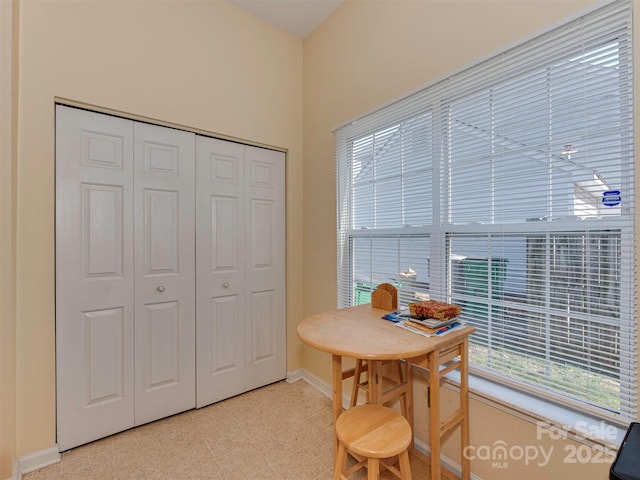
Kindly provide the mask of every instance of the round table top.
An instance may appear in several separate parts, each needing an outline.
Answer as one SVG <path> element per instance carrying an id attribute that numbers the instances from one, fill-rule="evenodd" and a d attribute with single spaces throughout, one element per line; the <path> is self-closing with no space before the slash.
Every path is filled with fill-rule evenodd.
<path id="1" fill-rule="evenodd" d="M 405 359 L 418 357 L 450 343 L 453 344 L 459 342 L 461 337 L 469 335 L 475 328 L 468 326 L 456 329 L 441 337 L 426 337 L 398 327 L 392 322 L 382 319 L 388 311 L 372 308 L 370 304 L 360 306 L 329 311 L 307 317 L 298 324 L 297 331 L 299 338 L 306 344 L 325 352 L 348 357 L 375 360 Z"/>

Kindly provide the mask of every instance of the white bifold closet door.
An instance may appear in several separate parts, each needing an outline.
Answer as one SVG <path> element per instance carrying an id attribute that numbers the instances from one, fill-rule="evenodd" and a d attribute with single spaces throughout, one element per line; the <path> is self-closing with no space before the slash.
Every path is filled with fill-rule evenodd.
<path id="1" fill-rule="evenodd" d="M 286 375 L 285 270 L 285 162 L 283 153 L 199 136 L 197 140 L 196 261 L 197 283 L 197 403 L 198 407 L 283 379 Z"/>
<path id="2" fill-rule="evenodd" d="M 56 110 L 56 309 L 57 441 L 61 451 L 195 406 L 195 367 L 194 134 L 66 107 L 58 106 Z"/>
<path id="3" fill-rule="evenodd" d="M 58 105 L 56 109 L 56 309 L 57 439 L 60 451 L 179 412 L 208 404 L 286 378 L 285 242 L 285 158 L 281 152 L 209 138 L 182 131 Z"/>

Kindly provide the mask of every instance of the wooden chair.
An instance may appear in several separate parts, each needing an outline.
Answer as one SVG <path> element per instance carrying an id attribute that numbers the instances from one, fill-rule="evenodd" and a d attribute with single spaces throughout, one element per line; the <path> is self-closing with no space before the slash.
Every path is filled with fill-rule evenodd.
<path id="1" fill-rule="evenodd" d="M 408 450 L 412 442 L 412 429 L 408 422 L 402 415 L 387 407 L 372 405 L 363 405 L 348 409 L 339 416 L 335 426 L 338 443 L 338 450 L 336 454 L 334 472 L 334 480 L 347 480 L 349 475 L 366 466 L 368 480 L 378 480 L 381 465 L 402 480 L 411 480 L 411 475 Z M 359 462 L 345 471 L 348 453 L 352 454 Z M 388 459 L 394 459 L 398 456 L 399 470 Z"/>
<path id="2" fill-rule="evenodd" d="M 407 407 L 406 390 L 407 374 L 403 370 L 403 364 L 405 369 L 411 367 L 407 364 L 399 360 L 390 360 L 382 362 L 384 366 L 391 365 L 395 372 L 395 378 L 383 376 L 382 381 L 386 384 L 391 386 L 383 394 L 389 401 L 399 397 L 401 402 L 401 408 L 402 414 L 406 417 L 408 416 Z M 343 374 L 343 379 L 353 375 L 353 380 L 350 407 L 357 406 L 360 390 L 364 390 L 366 403 L 369 403 L 369 390 L 368 367 L 367 362 L 357 358 L 354 368 Z M 372 294 L 372 307 L 390 311 L 397 309 L 397 290 L 393 285 L 386 283 L 381 283 Z"/>

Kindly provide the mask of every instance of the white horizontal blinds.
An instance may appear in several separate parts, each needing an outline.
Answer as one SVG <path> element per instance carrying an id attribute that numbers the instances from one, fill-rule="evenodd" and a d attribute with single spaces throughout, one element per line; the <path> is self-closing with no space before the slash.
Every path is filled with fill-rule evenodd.
<path id="1" fill-rule="evenodd" d="M 564 403 L 623 422 L 637 417 L 636 344 L 634 273 L 634 197 L 631 2 L 618 0 L 478 63 L 340 128 L 336 133 L 339 199 L 339 306 L 353 305 L 358 285 L 389 281 L 402 287 L 403 299 L 433 298 L 462 304 L 462 317 L 477 329 L 471 339 L 472 365 L 477 372 Z M 413 285 L 400 276 L 402 271 L 417 273 Z M 399 260 L 411 250 L 411 262 Z"/>
<path id="2" fill-rule="evenodd" d="M 339 251 L 338 284 L 339 305 L 344 306 L 369 302 L 370 289 L 383 282 L 393 283 L 400 289 L 400 302 L 407 302 L 403 291 L 407 277 L 401 274 L 406 271 L 411 278 L 411 268 L 421 267 L 418 289 L 426 289 L 426 268 L 422 268 L 429 251 L 424 242 L 412 241 L 401 235 L 394 234 L 397 230 L 432 224 L 433 212 L 431 201 L 433 184 L 432 179 L 433 130 L 431 113 L 428 108 L 424 111 L 402 121 L 391 123 L 357 137 L 337 138 L 338 156 L 344 155 L 343 161 L 338 160 L 338 214 L 339 218 L 338 239 Z M 383 236 L 379 239 L 366 241 L 370 231 Z M 416 260 L 413 250 L 420 248 L 421 261 Z M 368 256 L 369 262 L 360 260 Z"/>
<path id="3" fill-rule="evenodd" d="M 354 286 L 351 256 L 351 240 L 349 236 L 351 229 L 351 214 L 352 210 L 351 187 L 351 164 L 352 148 L 343 136 L 344 132 L 337 132 L 335 140 L 336 169 L 337 239 L 337 302 L 339 307 L 353 306 L 353 290 Z"/>
<path id="4" fill-rule="evenodd" d="M 478 328 L 472 339 L 472 365 L 483 371 L 534 389 L 613 414 L 613 418 L 630 420 L 636 413 L 634 355 L 628 338 L 635 339 L 632 311 L 633 285 L 633 255 L 631 239 L 634 191 L 630 181 L 633 168 L 632 143 L 630 17 L 615 4 L 615 18 L 605 14 L 604 25 L 587 18 L 561 30 L 563 41 L 519 68 L 511 68 L 525 59 L 495 59 L 496 78 L 470 90 L 442 102 L 447 152 L 443 160 L 449 188 L 447 194 L 449 210 L 441 210 L 443 222 L 463 226 L 449 236 L 451 289 L 456 301 L 464 305 L 463 317 Z M 529 53 L 550 42 L 534 40 L 520 49 Z M 522 224 L 522 234 L 505 234 L 507 224 Z M 605 201 L 618 193 L 622 201 Z M 518 56 L 518 47 L 507 53 Z"/>
<path id="5" fill-rule="evenodd" d="M 432 137 L 431 114 L 426 113 L 375 131 L 350 142 L 351 158 L 352 217 L 351 221 L 353 229 L 378 229 L 425 225 L 431 223 L 433 215 L 430 200 L 432 193 Z"/>
<path id="6" fill-rule="evenodd" d="M 450 255 L 453 301 L 463 307 L 463 317 L 478 329 L 471 339 L 470 359 L 475 367 L 489 373 L 532 387 L 610 411 L 619 412 L 624 402 L 627 409 L 632 398 L 624 394 L 621 379 L 633 374 L 621 359 L 621 337 L 629 338 L 628 322 L 621 314 L 633 297 L 631 281 L 621 281 L 623 276 L 631 277 L 623 268 L 622 259 L 628 257 L 630 252 L 625 253 L 620 230 L 601 230 L 538 232 L 511 234 L 451 234 L 448 239 L 449 247 L 455 255 Z"/>
<path id="7" fill-rule="evenodd" d="M 429 288 L 429 263 L 427 257 L 429 250 L 429 237 L 425 235 L 378 235 L 355 234 L 351 239 L 352 276 L 353 280 L 351 293 L 353 306 L 371 302 L 371 293 L 380 283 L 390 283 L 398 289 L 398 300 L 399 306 L 405 306 L 418 295 L 427 296 Z"/>
<path id="8" fill-rule="evenodd" d="M 625 36 L 629 21 L 623 16 L 605 24 L 611 31 L 592 21 L 578 22 L 555 33 L 553 39 L 561 32 L 562 43 L 551 48 L 548 41 L 530 42 L 539 48 L 538 42 L 545 46 L 544 55 L 520 58 L 538 50 L 528 43 L 501 56 L 486 63 L 494 63 L 491 73 L 496 77 L 489 83 L 486 77 L 478 79 L 481 85 L 474 88 L 469 72 L 464 75 L 471 81 L 464 87 L 469 93 L 444 101 L 443 130 L 447 131 L 447 170 L 450 175 L 450 194 L 451 210 L 443 221 L 460 224 L 473 222 L 490 223 L 522 222 L 528 219 L 598 218 L 621 214 L 621 207 L 602 207 L 602 193 L 609 190 L 621 190 L 629 201 L 631 191 L 625 183 L 628 179 L 628 152 L 623 151 L 630 141 L 631 112 L 630 104 L 631 80 L 628 66 L 630 45 Z"/>

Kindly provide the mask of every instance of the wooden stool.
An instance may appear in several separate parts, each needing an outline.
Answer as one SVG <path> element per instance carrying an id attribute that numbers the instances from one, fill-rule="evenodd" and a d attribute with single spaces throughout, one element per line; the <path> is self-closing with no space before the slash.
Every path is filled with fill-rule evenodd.
<path id="1" fill-rule="evenodd" d="M 408 373 L 411 366 L 408 362 L 404 362 L 400 360 L 388 360 L 382 362 L 382 366 L 392 365 L 395 370 L 395 374 L 397 378 L 392 378 L 382 375 L 382 381 L 384 385 L 390 385 L 390 387 L 383 390 L 383 404 L 399 398 L 401 403 L 401 412 L 404 417 L 408 419 L 408 405 L 407 396 L 409 393 L 408 389 L 412 388 L 411 377 Z M 370 399 L 370 387 L 367 361 L 356 359 L 355 366 L 353 370 L 353 380 L 350 407 L 356 406 L 358 402 L 358 394 L 360 389 L 364 390 L 366 395 L 365 399 L 365 403 L 369 403 Z M 405 371 L 403 371 L 403 363 Z"/>
<path id="2" fill-rule="evenodd" d="M 363 405 L 348 409 L 339 416 L 335 426 L 339 446 L 335 457 L 334 480 L 346 480 L 349 475 L 366 466 L 368 470 L 368 480 L 379 480 L 380 463 L 401 480 L 411 480 L 411 476 L 408 449 L 412 441 L 412 430 L 407 420 L 401 415 L 390 408 L 376 405 Z M 348 451 L 358 459 L 362 458 L 356 465 L 345 471 Z M 399 470 L 391 464 L 381 460 L 397 456 L 399 461 Z"/>
<path id="3" fill-rule="evenodd" d="M 383 391 L 384 403 L 399 398 L 401 402 L 401 410 L 406 419 L 409 415 L 407 401 L 408 388 L 412 388 L 407 383 L 409 375 L 403 374 L 403 363 L 399 360 L 387 360 L 382 363 L 384 365 L 392 365 L 395 370 L 396 379 L 382 376 L 381 380 L 386 384 L 390 384 L 391 388 Z M 355 367 L 343 373 L 343 379 L 353 376 L 352 392 L 351 396 L 350 405 L 352 407 L 356 406 L 358 402 L 358 394 L 360 389 L 364 390 L 366 394 L 366 403 L 370 403 L 370 392 L 369 369 L 366 361 L 360 359 L 356 359 Z M 396 287 L 388 283 L 382 283 L 372 292 L 371 303 L 372 307 L 379 309 L 390 311 L 396 310 L 398 305 L 398 293 Z M 406 363 L 405 368 L 410 369 L 410 365 Z"/>

